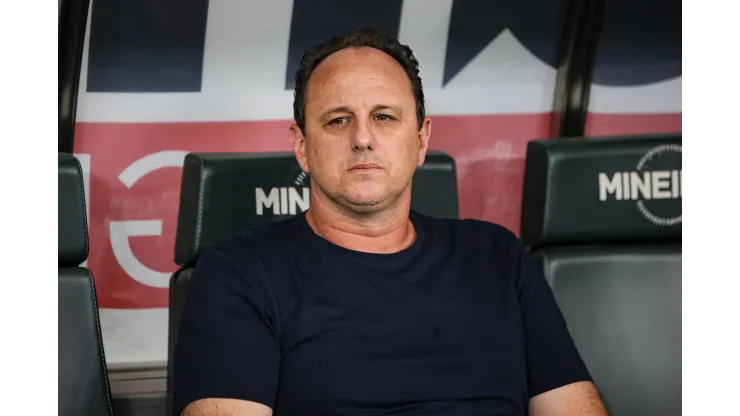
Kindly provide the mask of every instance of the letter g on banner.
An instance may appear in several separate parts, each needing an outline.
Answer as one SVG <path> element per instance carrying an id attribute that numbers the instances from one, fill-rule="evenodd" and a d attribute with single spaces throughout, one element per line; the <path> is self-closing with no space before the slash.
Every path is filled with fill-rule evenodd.
<path id="1" fill-rule="evenodd" d="M 129 237 L 156 236 L 162 235 L 162 218 L 153 220 L 138 220 L 110 221 L 110 237 L 113 254 L 123 270 L 131 277 L 138 282 L 145 285 L 158 288 L 167 288 L 169 284 L 169 273 L 153 270 L 140 262 L 132 250 Z M 118 178 L 128 189 L 132 188 L 138 180 L 150 173 L 159 169 L 175 167 L 182 168 L 187 151 L 160 151 L 146 156 L 136 161 L 122 171 Z"/>

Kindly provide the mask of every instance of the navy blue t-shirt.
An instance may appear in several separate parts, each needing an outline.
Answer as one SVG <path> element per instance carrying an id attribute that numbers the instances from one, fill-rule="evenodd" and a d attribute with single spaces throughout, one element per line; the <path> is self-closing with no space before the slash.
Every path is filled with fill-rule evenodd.
<path id="1" fill-rule="evenodd" d="M 235 398 L 262 403 L 274 409 L 274 415 L 526 415 L 530 397 L 567 384 L 591 378 L 576 348 L 546 280 L 517 237 L 501 226 L 478 220 L 442 220 L 412 212 L 410 216 L 418 235 L 412 246 L 393 254 L 370 254 L 342 248 L 315 234 L 302 215 L 249 232 L 240 233 L 204 252 L 195 269 L 188 291 L 175 354 L 175 410 L 178 414 L 189 403 L 202 398 Z"/>

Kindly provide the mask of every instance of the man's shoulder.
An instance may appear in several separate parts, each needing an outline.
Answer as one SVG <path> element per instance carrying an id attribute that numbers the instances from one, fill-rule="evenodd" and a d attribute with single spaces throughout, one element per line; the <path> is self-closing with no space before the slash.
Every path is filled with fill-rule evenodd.
<path id="1" fill-rule="evenodd" d="M 301 228 L 298 222 L 301 218 L 293 217 L 234 232 L 225 238 L 205 249 L 203 255 L 226 257 L 243 262 L 259 258 L 261 253 L 274 252 L 278 249 L 283 248 L 288 243 L 296 241 L 297 234 L 301 232 Z"/>
<path id="2" fill-rule="evenodd" d="M 460 219 L 448 218 L 435 218 L 424 215 L 417 214 L 423 221 L 432 226 L 439 235 L 448 234 L 456 239 L 473 240 L 484 240 L 490 243 L 500 243 L 507 246 L 513 243 L 518 243 L 519 239 L 513 231 L 498 223 L 485 220 L 469 218 Z"/>

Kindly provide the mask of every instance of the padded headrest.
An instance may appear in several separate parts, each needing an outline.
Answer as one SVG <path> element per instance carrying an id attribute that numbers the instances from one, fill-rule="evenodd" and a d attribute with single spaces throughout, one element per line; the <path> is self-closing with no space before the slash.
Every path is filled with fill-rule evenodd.
<path id="1" fill-rule="evenodd" d="M 527 147 L 521 223 L 521 239 L 530 246 L 625 242 L 680 241 L 682 230 L 682 179 L 681 134 L 638 137 L 580 138 L 564 138 L 530 141 Z"/>
<path id="2" fill-rule="evenodd" d="M 73 155 L 59 152 L 58 157 L 59 170 L 58 181 L 58 263 L 59 267 L 77 267 L 88 257 L 88 237 L 85 207 L 85 197 L 81 165 Z"/>
<path id="3" fill-rule="evenodd" d="M 175 250 L 175 262 L 182 267 L 193 265 L 202 250 L 236 232 L 293 216 L 308 209 L 310 183 L 308 175 L 302 172 L 292 152 L 274 153 L 195 153 L 187 155 L 184 162 Z M 424 214 L 440 218 L 458 218 L 458 202 L 456 168 L 453 157 L 439 151 L 429 151 L 424 164 L 418 168 L 413 179 L 412 198 L 412 209 Z"/>

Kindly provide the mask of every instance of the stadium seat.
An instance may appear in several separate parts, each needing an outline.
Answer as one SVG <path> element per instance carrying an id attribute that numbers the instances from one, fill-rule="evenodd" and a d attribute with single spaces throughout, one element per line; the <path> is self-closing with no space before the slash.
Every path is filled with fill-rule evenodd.
<path id="1" fill-rule="evenodd" d="M 644 137 L 570 138 L 531 141 L 527 148 L 520 238 L 531 248 L 534 257 L 542 266 L 575 341 L 608 408 L 612 416 L 681 415 L 681 387 L 681 135 L 661 135 Z"/>
<path id="2" fill-rule="evenodd" d="M 82 172 L 78 160 L 70 154 L 59 153 L 58 200 L 58 266 L 59 270 L 58 291 L 58 403 L 60 416 L 97 415 L 114 415 L 99 321 L 94 279 L 90 271 L 80 265 L 86 260 L 88 253 L 88 240 Z"/>
<path id="3" fill-rule="evenodd" d="M 175 248 L 175 261 L 181 268 L 174 273 L 170 281 L 168 348 L 167 413 L 172 415 L 173 374 L 174 370 L 173 354 L 176 343 L 180 317 L 184 306 L 190 276 L 199 256 L 205 248 L 222 240 L 231 234 L 275 221 L 283 220 L 306 210 L 309 202 L 309 177 L 302 172 L 292 153 L 282 152 L 278 153 L 204 153 L 187 155 L 184 163 Z M 438 151 L 430 151 L 424 164 L 418 168 L 414 178 L 412 193 L 412 209 L 428 215 L 443 218 L 458 218 L 458 202 L 456 168 L 453 157 Z"/>

